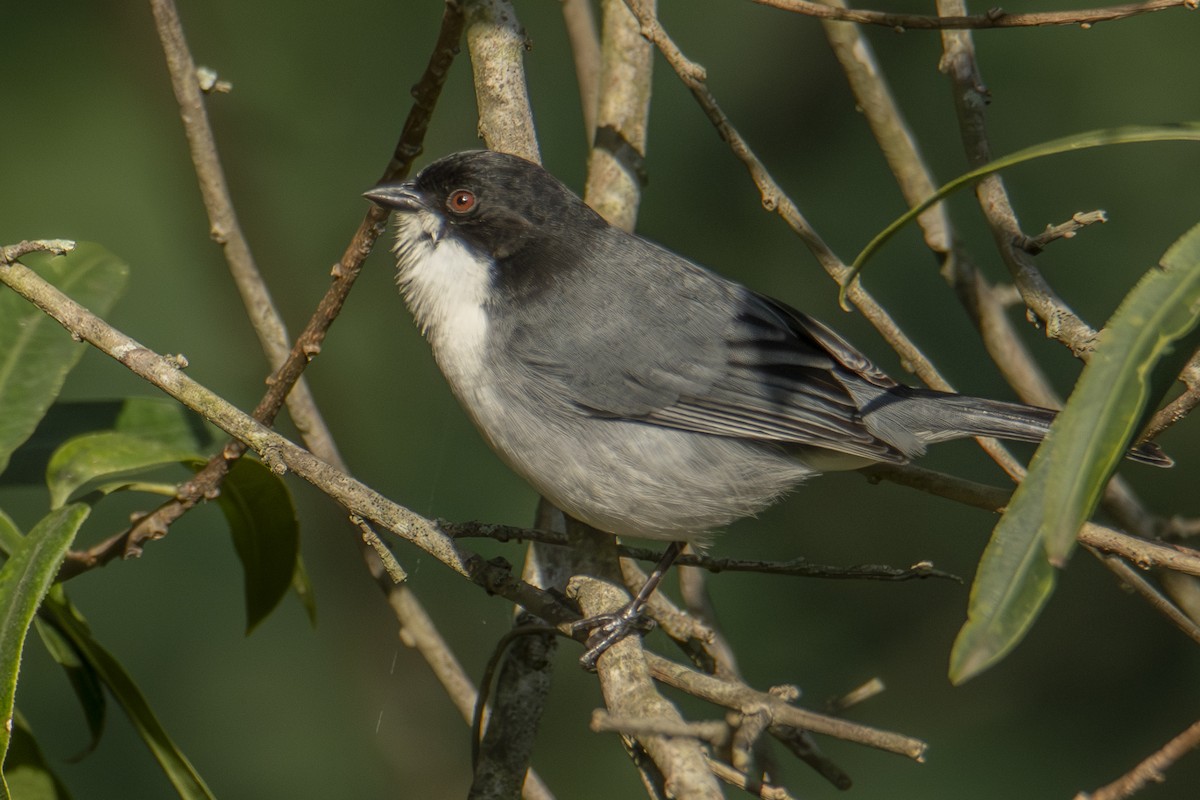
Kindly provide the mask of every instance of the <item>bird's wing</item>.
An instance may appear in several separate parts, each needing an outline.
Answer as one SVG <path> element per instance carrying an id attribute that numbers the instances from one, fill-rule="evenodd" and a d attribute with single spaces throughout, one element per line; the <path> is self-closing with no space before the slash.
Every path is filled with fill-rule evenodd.
<path id="1" fill-rule="evenodd" d="M 597 321 L 588 327 L 554 325 L 561 335 L 547 338 L 535 314 L 525 313 L 522 328 L 509 330 L 505 348 L 524 368 L 535 372 L 540 382 L 580 410 L 595 416 L 626 419 L 712 435 L 751 439 L 792 447 L 815 446 L 879 461 L 906 461 L 901 450 L 871 434 L 862 421 L 857 403 L 842 381 L 848 379 L 886 389 L 897 385 L 855 349 L 823 325 L 796 310 L 745 289 L 646 241 L 629 237 L 617 241 L 609 263 L 630 263 L 631 259 L 644 265 L 642 283 L 620 299 L 593 294 L 593 288 L 614 284 L 606 280 L 582 279 L 565 294 L 578 304 L 579 317 Z M 559 307 L 554 312 L 569 319 L 573 309 Z"/>

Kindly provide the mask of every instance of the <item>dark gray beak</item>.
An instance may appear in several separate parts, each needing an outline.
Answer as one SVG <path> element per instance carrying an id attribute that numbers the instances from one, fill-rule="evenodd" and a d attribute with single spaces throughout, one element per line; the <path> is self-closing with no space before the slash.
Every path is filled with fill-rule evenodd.
<path id="1" fill-rule="evenodd" d="M 414 211 L 424 208 L 424 202 L 422 197 L 411 184 L 406 182 L 394 184 L 380 184 L 362 195 L 385 208 L 403 211 Z"/>

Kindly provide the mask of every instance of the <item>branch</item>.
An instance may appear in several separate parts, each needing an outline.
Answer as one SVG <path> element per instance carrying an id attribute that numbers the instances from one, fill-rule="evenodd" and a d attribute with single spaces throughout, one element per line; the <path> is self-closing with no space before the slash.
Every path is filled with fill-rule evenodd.
<path id="1" fill-rule="evenodd" d="M 1075 800 L 1122 800 L 1132 795 L 1149 783 L 1162 783 L 1165 779 L 1165 770 L 1169 768 L 1185 754 L 1200 745 L 1200 720 L 1168 742 L 1159 750 L 1139 764 L 1131 771 L 1117 780 L 1091 793 L 1082 792 L 1076 795 Z"/>
<path id="2" fill-rule="evenodd" d="M 307 365 L 320 350 L 324 337 L 348 296 L 366 258 L 387 222 L 387 212 L 372 203 L 338 263 L 332 268 L 333 282 L 283 363 L 267 381 L 268 390 L 255 409 L 254 417 L 267 425 L 271 424 Z M 164 536 L 171 524 L 188 510 L 215 493 L 232 463 L 245 452 L 242 443 L 231 442 L 190 480 L 179 486 L 176 498 L 137 520 L 131 528 L 83 552 L 71 552 L 60 577 L 66 579 L 116 558 L 140 555 L 143 542 Z M 406 174 L 419 151 L 428 122 L 457 50 L 464 20 L 455 2 L 448 2 L 435 48 L 425 73 L 413 92 L 415 100 L 383 179 L 392 179 Z M 156 14 L 161 14 L 160 32 L 176 84 L 190 103 L 184 106 L 185 121 L 191 116 L 191 89 L 195 75 L 187 69 L 193 63 L 171 2 L 155 0 Z M 341 463 L 336 449 L 318 414 L 293 414 L 303 436 L 328 462 Z M 214 195 L 209 214 L 217 213 L 237 230 L 219 163 L 199 171 L 202 186 L 216 182 L 219 186 L 204 191 Z M 211 134 L 204 120 L 186 124 L 189 140 L 198 140 L 193 150 L 199 165 L 216 159 L 215 146 L 211 147 Z M 268 300 L 265 305 L 250 305 L 251 316 L 262 319 L 259 324 L 283 332 L 283 323 Z"/>
<path id="3" fill-rule="evenodd" d="M 746 167 L 760 192 L 764 208 L 778 213 L 810 250 L 828 274 L 840 285 L 849 273 L 847 265 L 826 245 L 789 196 L 785 193 L 722 111 L 707 86 L 705 69 L 685 56 L 641 0 L 624 0 L 641 22 L 643 35 L 653 42 L 689 90 L 733 153 Z M 855 281 L 847 290 L 847 297 L 897 353 L 905 365 L 931 388 L 953 392 L 953 388 L 912 340 L 907 337 L 887 312 L 862 286 L 860 281 Z M 1015 481 L 1024 475 L 1023 468 L 1000 443 L 992 439 L 978 439 L 981 446 Z"/>
<path id="4" fill-rule="evenodd" d="M 1069 221 L 1055 225 L 1048 225 L 1043 233 L 1017 242 L 1016 245 L 1026 252 L 1032 255 L 1037 255 L 1050 243 L 1059 239 L 1067 239 L 1074 238 L 1079 230 L 1093 224 L 1107 222 L 1107 214 L 1102 210 L 1087 212 L 1076 212 Z"/>
<path id="5" fill-rule="evenodd" d="M 621 0 L 606 0 L 602 3 L 603 19 L 602 60 L 600 78 L 597 126 L 589 159 L 584 200 L 611 224 L 629 232 L 634 230 L 645 175 L 645 158 L 651 89 L 653 47 L 641 35 L 639 22 Z"/>
<path id="6" fill-rule="evenodd" d="M 956 576 L 933 569 L 925 563 L 903 568 L 880 565 L 859 565 L 844 567 L 815 564 L 801 558 L 787 561 L 775 561 L 718 557 L 687 551 L 675 560 L 676 565 L 702 569 L 712 573 L 727 572 L 750 572 L 789 576 L 837 579 L 859 579 L 889 581 L 903 581 L 933 577 L 959 580 Z M 542 529 L 531 529 L 492 523 L 435 521 L 437 525 L 456 539 L 486 537 L 499 542 L 526 541 L 555 546 L 574 547 L 577 543 L 566 533 Z M 659 550 L 618 543 L 615 548 L 618 556 L 657 564 L 664 554 Z M 980 484 L 974 484 L 998 495 L 1009 496 L 1005 491 Z M 934 473 L 951 481 L 958 479 Z M 994 508 L 994 503 L 983 506 L 990 510 Z M 977 506 L 973 499 L 963 501 Z"/>
<path id="7" fill-rule="evenodd" d="M 487 561 L 459 545 L 432 522 L 396 504 L 258 422 L 182 373 L 176 362 L 154 352 L 104 322 L 24 266 L 16 263 L 0 267 L 0 280 L 41 309 L 79 339 L 86 341 L 254 450 L 268 467 L 279 474 L 290 470 L 355 514 L 409 541 L 477 585 L 516 604 L 566 631 L 579 615 L 551 594 L 514 578 L 508 565 L 498 560 Z M 773 724 L 793 726 L 920 758 L 925 746 L 913 739 L 878 731 L 791 707 L 776 698 L 779 707 L 771 706 Z M 758 699 L 772 697 L 742 685 L 703 676 L 647 652 L 655 677 L 710 701 L 751 713 Z M 608 651 L 614 652 L 622 644 L 641 649 L 639 637 L 628 637 Z"/>
<path id="8" fill-rule="evenodd" d="M 1098 332 L 1080 318 L 1053 289 L 1037 268 L 1032 259 L 1018 244 L 1030 238 L 1022 232 L 1001 177 L 993 173 L 976 184 L 975 192 L 996 245 L 1026 305 L 1044 326 L 1045 335 L 1066 345 L 1076 357 L 1088 362 L 1098 340 Z M 988 100 L 988 91 L 980 76 L 970 33 L 945 30 L 942 34 L 944 51 L 939 67 L 951 80 L 961 136 L 969 165 L 975 168 L 993 159 L 987 135 L 984 110 Z M 950 15 L 962 10 L 965 4 L 959 0 L 939 0 L 938 9 Z"/>
<path id="9" fill-rule="evenodd" d="M 0 267 L 0 283 L 4 283 L 48 314 L 74 335 L 91 344 L 255 451 L 269 468 L 280 474 L 292 471 L 344 506 L 349 512 L 369 520 L 421 548 L 460 575 L 491 592 L 519 604 L 557 625 L 571 622 L 579 617 L 554 597 L 513 577 L 507 564 L 487 561 L 458 545 L 430 521 L 393 502 L 270 429 L 182 373 L 177 362 L 152 351 L 104 322 L 24 266 L 17 263 Z"/>
<path id="10" fill-rule="evenodd" d="M 466 17 L 466 35 L 473 69 L 475 89 L 479 111 L 479 133 L 489 149 L 517 155 L 537 163 L 541 162 L 524 76 L 522 57 L 529 45 L 509 0 L 467 0 L 464 5 Z"/>
<path id="11" fill-rule="evenodd" d="M 579 88 L 585 136 L 589 146 L 593 141 L 597 125 L 601 63 L 600 45 L 590 0 L 562 0 L 562 14 L 574 61 Z"/>
<path id="12" fill-rule="evenodd" d="M 927 16 L 841 8 L 807 0 L 753 0 L 757 3 L 822 19 L 892 27 L 899 32 L 909 29 L 922 30 L 974 29 L 1075 25 L 1087 29 L 1096 24 L 1179 7 L 1194 10 L 1197 6 L 1197 0 L 1149 0 L 1097 9 L 1047 12 L 1009 13 L 996 7 L 981 15 Z"/>
<path id="13" fill-rule="evenodd" d="M 597 670 L 606 706 L 616 717 L 661 719 L 667 724 L 678 725 L 684 722 L 677 709 L 658 692 L 652 681 L 648 662 L 658 657 L 643 650 L 640 636 L 627 636 L 613 644 L 599 656 Z M 636 734 L 636 739 L 660 770 L 664 796 L 700 800 L 721 798 L 722 794 L 707 766 L 704 754 L 695 739 L 669 736 L 658 733 Z M 589 617 L 618 610 L 628 601 L 627 595 L 618 588 L 592 578 L 577 576 L 568 585 L 568 595 L 577 599 L 584 614 Z"/>
<path id="14" fill-rule="evenodd" d="M 1086 522 L 1077 536 L 1080 543 L 1104 552 L 1115 553 L 1143 569 L 1158 567 L 1200 577 L 1200 550 L 1138 537 L 1092 522 Z M 875 465 L 861 471 L 871 480 L 884 479 L 997 513 L 1003 512 L 1011 495 L 1011 491 L 978 483 L 913 465 Z"/>
<path id="15" fill-rule="evenodd" d="M 797 708 L 779 696 L 751 689 L 741 684 L 722 680 L 681 666 L 652 653 L 645 653 L 652 676 L 657 680 L 712 703 L 746 714 L 756 713 L 763 708 L 770 713 L 772 725 L 790 726 L 895 753 L 920 762 L 924 760 L 927 745 L 917 739 Z"/>
<path id="16" fill-rule="evenodd" d="M 1093 554 L 1100 558 L 1101 562 L 1128 587 L 1196 643 L 1200 645 L 1200 626 L 1147 579 L 1122 558 L 1112 555 L 1101 555 L 1093 550 Z"/>

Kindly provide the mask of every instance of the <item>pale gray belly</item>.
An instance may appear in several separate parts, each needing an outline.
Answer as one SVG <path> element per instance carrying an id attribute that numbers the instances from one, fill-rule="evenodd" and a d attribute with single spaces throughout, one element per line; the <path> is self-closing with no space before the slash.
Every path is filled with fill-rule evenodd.
<path id="1" fill-rule="evenodd" d="M 709 436 L 624 420 L 589 417 L 576 410 L 548 402 L 532 413 L 530 399 L 497 385 L 471 387 L 453 387 L 467 411 L 501 458 L 543 495 L 568 514 L 599 529 L 619 535 L 668 540 L 701 540 L 706 532 L 761 510 L 805 477 L 816 473 L 776 447 L 729 438 Z"/>

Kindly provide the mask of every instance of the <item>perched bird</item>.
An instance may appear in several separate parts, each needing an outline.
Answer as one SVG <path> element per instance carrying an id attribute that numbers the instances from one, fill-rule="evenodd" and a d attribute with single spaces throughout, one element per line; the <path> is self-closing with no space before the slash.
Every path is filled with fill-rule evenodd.
<path id="1" fill-rule="evenodd" d="M 664 567 L 685 542 L 702 541 L 708 532 L 762 509 L 800 482 L 825 471 L 852 469 L 879 462 L 904 463 L 922 454 L 928 444 L 975 435 L 1039 442 L 1056 414 L 1051 410 L 900 385 L 828 327 L 798 310 L 710 271 L 650 241 L 613 227 L 542 167 L 518 157 L 486 150 L 455 153 L 425 167 L 414 180 L 377 186 L 364 196 L 394 211 L 399 285 L 453 392 L 495 452 L 542 495 L 572 517 L 612 534 L 671 541 Z M 585 660 L 625 633 L 619 621 L 606 620 Z M 1171 462 L 1155 445 L 1145 443 L 1128 452 L 1132 460 L 1164 466 Z M 654 587 L 649 585 L 620 617 L 628 624 Z"/>

